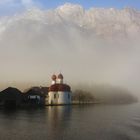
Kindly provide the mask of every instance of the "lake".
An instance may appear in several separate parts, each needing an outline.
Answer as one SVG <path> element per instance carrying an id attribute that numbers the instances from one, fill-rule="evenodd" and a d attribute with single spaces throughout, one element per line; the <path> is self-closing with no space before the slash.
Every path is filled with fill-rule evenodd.
<path id="1" fill-rule="evenodd" d="M 92 105 L 85 105 L 63 106 L 56 106 L 48 107 L 41 109 L 16 110 L 10 111 L 0 109 L 0 140 L 140 140 L 140 103 L 134 103 L 136 104 L 118 105 L 98 105 L 100 104 Z"/>

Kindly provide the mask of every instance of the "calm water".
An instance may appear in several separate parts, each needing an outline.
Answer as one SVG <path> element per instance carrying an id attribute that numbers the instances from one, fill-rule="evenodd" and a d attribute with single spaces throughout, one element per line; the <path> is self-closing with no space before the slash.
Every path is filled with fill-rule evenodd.
<path id="1" fill-rule="evenodd" d="M 135 104 L 125 105 L 99 105 L 77 106 L 64 106 L 46 107 L 45 109 L 29 110 L 21 110 L 13 111 L 9 112 L 9 111 L 0 110 L 0 140 L 140 140 L 140 102 Z"/>

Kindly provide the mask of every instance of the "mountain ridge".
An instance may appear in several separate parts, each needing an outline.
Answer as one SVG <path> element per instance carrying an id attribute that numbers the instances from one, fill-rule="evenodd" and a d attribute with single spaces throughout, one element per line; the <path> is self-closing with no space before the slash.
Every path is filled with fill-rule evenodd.
<path id="1" fill-rule="evenodd" d="M 108 36 L 112 37 L 113 36 L 121 36 L 130 38 L 135 36 L 140 35 L 140 11 L 130 8 L 125 8 L 120 10 L 112 8 L 104 9 L 106 8 L 97 8 L 85 9 L 80 5 L 76 5 L 68 3 L 51 10 L 42 10 L 37 8 L 29 9 L 26 11 L 17 15 L 9 17 L 4 17 L 0 19 L 0 32 L 1 34 L 8 28 L 12 25 L 25 22 L 25 29 L 27 25 L 28 24 L 32 23 L 36 24 L 40 24 L 45 26 L 49 26 L 49 25 L 53 26 L 60 24 L 66 26 L 76 26 L 83 29 L 88 30 L 94 31 L 94 34 L 105 37 Z"/>

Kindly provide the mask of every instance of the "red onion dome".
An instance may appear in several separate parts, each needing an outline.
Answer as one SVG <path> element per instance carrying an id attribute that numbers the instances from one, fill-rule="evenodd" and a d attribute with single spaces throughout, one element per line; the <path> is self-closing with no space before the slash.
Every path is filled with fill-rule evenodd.
<path id="1" fill-rule="evenodd" d="M 55 76 L 57 75 L 52 75 L 51 79 L 52 77 L 52 81 L 53 79 L 55 81 L 57 77 Z"/>
<path id="2" fill-rule="evenodd" d="M 63 79 L 63 75 L 61 73 L 58 75 L 58 79 Z"/>

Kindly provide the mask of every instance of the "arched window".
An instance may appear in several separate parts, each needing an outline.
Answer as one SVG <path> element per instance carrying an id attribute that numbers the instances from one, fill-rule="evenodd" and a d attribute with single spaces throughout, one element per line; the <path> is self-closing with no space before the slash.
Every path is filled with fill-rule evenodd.
<path id="1" fill-rule="evenodd" d="M 68 99 L 70 99 L 70 94 L 68 92 Z"/>

